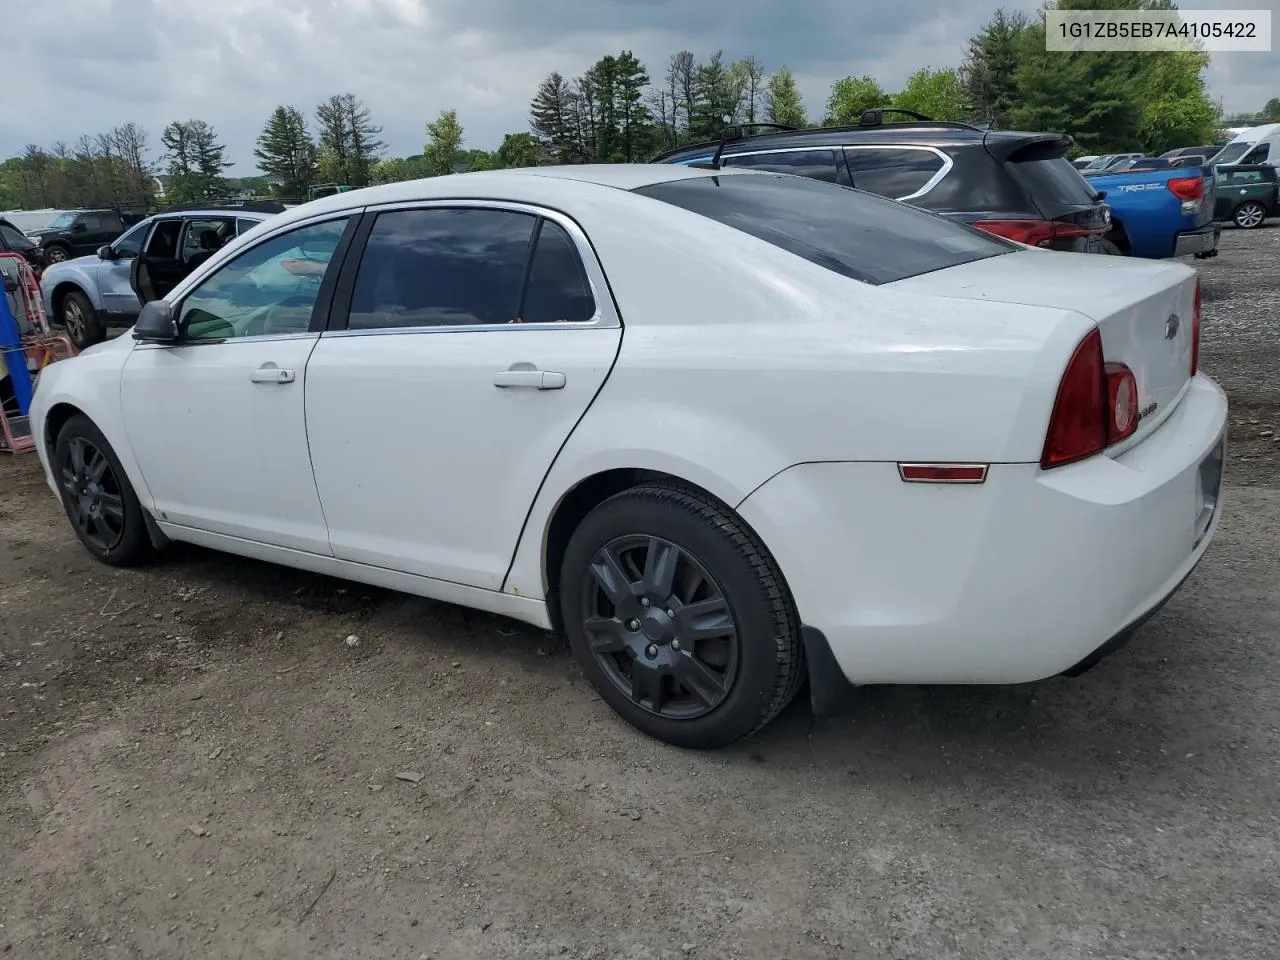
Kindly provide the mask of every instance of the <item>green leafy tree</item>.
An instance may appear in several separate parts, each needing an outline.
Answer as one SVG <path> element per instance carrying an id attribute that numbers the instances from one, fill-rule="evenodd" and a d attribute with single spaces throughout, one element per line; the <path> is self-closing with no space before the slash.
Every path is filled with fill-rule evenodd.
<path id="1" fill-rule="evenodd" d="M 537 139 L 529 133 L 507 133 L 496 153 L 500 167 L 505 168 L 531 167 L 539 165 L 541 154 L 541 147 Z"/>
<path id="2" fill-rule="evenodd" d="M 919 113 L 936 120 L 965 120 L 969 113 L 967 95 L 955 69 L 933 70 L 926 66 L 911 74 L 903 91 L 893 97 L 893 106 Z"/>
<path id="3" fill-rule="evenodd" d="M 694 89 L 695 98 L 689 120 L 689 136 L 695 140 L 709 140 L 719 138 L 726 124 L 739 120 L 743 105 L 745 86 L 743 72 L 734 70 L 724 62 L 722 51 L 717 51 L 707 62 L 696 67 Z"/>
<path id="4" fill-rule="evenodd" d="M 866 75 L 858 77 L 848 76 L 833 83 L 827 104 L 827 110 L 823 125 L 830 126 L 856 124 L 865 110 L 891 106 L 892 99 L 872 76 Z"/>
<path id="5" fill-rule="evenodd" d="M 406 181 L 427 177 L 425 158 L 420 154 L 402 158 L 381 158 L 374 162 L 371 172 L 372 183 L 377 184 Z"/>
<path id="6" fill-rule="evenodd" d="M 765 119 L 770 122 L 801 128 L 808 126 L 808 121 L 802 99 L 792 73 L 786 66 L 782 66 L 768 78 L 765 94 Z"/>
<path id="7" fill-rule="evenodd" d="M 424 164 L 427 176 L 437 176 L 451 174 L 458 159 L 465 138 L 455 110 L 447 110 L 441 112 L 437 119 L 426 124 L 427 142 L 424 149 Z"/>
<path id="8" fill-rule="evenodd" d="M 275 108 L 258 139 L 254 153 L 260 169 L 274 181 L 280 196 L 303 198 L 315 180 L 317 168 L 317 150 L 308 132 L 306 120 L 302 113 L 292 106 L 280 105 Z"/>
<path id="9" fill-rule="evenodd" d="M 1263 116 L 1268 120 L 1274 122 L 1280 122 L 1280 98 L 1271 98 L 1265 105 L 1263 111 Z"/>

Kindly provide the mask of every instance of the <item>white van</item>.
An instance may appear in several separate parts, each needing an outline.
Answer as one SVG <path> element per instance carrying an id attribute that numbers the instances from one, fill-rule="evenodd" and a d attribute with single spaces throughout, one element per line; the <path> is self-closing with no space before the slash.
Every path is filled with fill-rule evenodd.
<path id="1" fill-rule="evenodd" d="M 1207 161 L 1211 165 L 1236 164 L 1268 164 L 1280 167 L 1280 123 L 1261 125 L 1244 130 Z"/>

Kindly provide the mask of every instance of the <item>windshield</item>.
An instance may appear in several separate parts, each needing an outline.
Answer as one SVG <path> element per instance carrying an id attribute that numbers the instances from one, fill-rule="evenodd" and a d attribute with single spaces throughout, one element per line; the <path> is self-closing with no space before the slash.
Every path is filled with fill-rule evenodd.
<path id="1" fill-rule="evenodd" d="M 1113 159 L 1115 155 L 1104 155 L 1094 159 L 1093 161 L 1089 163 L 1085 169 L 1090 170 L 1096 170 L 1105 168 Z"/>
<path id="2" fill-rule="evenodd" d="M 1254 144 L 1250 142 L 1238 142 L 1228 144 L 1211 159 L 1210 163 L 1214 165 L 1230 164 L 1240 159 Z"/>
<path id="3" fill-rule="evenodd" d="M 638 187 L 633 192 L 677 206 L 742 231 L 843 276 L 873 284 L 882 284 L 1014 251 L 1016 247 L 996 237 L 908 205 L 857 190 L 802 177 L 778 174 L 748 174 L 727 176 L 708 176 Z"/>
<path id="4" fill-rule="evenodd" d="M 50 221 L 48 225 L 49 229 L 67 229 L 75 222 L 76 214 L 68 212 L 59 214 Z"/>

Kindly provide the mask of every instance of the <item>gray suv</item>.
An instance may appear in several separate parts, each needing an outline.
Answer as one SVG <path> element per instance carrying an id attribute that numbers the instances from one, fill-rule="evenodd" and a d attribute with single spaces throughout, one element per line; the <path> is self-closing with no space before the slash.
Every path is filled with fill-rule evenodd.
<path id="1" fill-rule="evenodd" d="M 140 309 L 139 282 L 147 299 L 163 297 L 182 279 L 226 243 L 284 209 L 280 204 L 261 203 L 250 206 L 207 206 L 167 210 L 142 221 L 95 253 L 47 266 L 41 278 L 45 310 L 51 321 L 62 326 L 77 348 L 83 349 L 106 338 L 107 328 L 132 326 Z"/>

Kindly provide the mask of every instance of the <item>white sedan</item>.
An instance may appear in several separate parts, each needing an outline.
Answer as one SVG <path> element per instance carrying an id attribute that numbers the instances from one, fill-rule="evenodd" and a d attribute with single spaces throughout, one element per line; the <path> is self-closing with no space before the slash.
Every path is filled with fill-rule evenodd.
<path id="1" fill-rule="evenodd" d="M 1116 645 L 1186 579 L 1216 531 L 1227 407 L 1223 391 L 1197 369 L 1201 294 L 1188 266 L 1034 250 L 863 192 L 787 175 L 620 164 L 477 173 L 374 187 L 300 205 L 239 237 L 142 313 L 133 331 L 43 372 L 32 413 L 42 462 L 81 542 L 103 563 L 129 565 L 174 539 L 472 607 L 566 632 L 584 672 L 619 715 L 650 735 L 690 748 L 723 745 L 763 727 L 808 679 L 814 706 L 824 709 L 847 683 L 1012 683 L 1081 670 Z"/>

